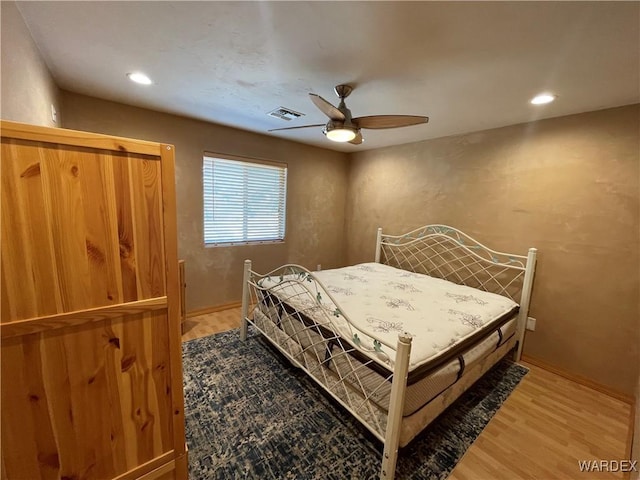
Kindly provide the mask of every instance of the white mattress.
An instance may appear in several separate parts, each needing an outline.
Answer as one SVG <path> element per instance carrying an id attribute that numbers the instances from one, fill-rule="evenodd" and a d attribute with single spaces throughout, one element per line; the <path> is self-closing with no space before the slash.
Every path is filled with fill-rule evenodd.
<path id="1" fill-rule="evenodd" d="M 490 330 L 517 311 L 518 305 L 508 298 L 421 274 L 409 272 L 378 263 L 366 263 L 337 269 L 313 272 L 313 277 L 317 278 L 340 306 L 340 312 L 331 300 L 322 296 L 318 299 L 314 282 L 289 282 L 292 277 L 266 277 L 258 283 L 262 287 L 267 287 L 283 301 L 312 318 L 316 315 L 322 315 L 324 325 L 328 314 L 336 331 L 344 338 L 353 340 L 355 332 L 358 336 L 357 342 L 373 351 L 373 340 L 361 332 L 370 332 L 372 336 L 395 346 L 399 332 L 408 332 L 413 336 L 409 372 L 437 362 L 480 332 Z M 395 352 L 383 346 L 384 358 L 392 369 Z M 360 331 L 353 329 L 345 319 L 345 314 Z"/>

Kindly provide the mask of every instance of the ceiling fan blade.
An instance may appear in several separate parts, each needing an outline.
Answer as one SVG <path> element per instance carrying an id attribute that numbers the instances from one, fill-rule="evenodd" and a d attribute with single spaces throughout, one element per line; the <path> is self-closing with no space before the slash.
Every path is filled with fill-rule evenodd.
<path id="1" fill-rule="evenodd" d="M 344 122 L 346 118 L 344 114 L 337 108 L 317 94 L 309 93 L 309 95 L 313 103 L 327 116 L 332 120 Z"/>
<path id="2" fill-rule="evenodd" d="M 325 126 L 324 122 L 323 124 L 306 125 L 302 126 L 288 127 L 273 129 L 268 130 L 268 132 L 278 131 L 287 130 L 301 129 L 303 128 L 318 127 Z"/>
<path id="3" fill-rule="evenodd" d="M 371 116 L 365 116 L 352 119 L 352 122 L 360 128 L 375 129 L 380 129 L 395 128 L 427 123 L 429 118 L 424 116 L 402 115 L 375 115 Z"/>
<path id="4" fill-rule="evenodd" d="M 353 140 L 349 141 L 349 143 L 357 145 L 361 144 L 363 142 L 363 138 L 361 133 L 362 132 L 358 131 L 355 138 Z"/>

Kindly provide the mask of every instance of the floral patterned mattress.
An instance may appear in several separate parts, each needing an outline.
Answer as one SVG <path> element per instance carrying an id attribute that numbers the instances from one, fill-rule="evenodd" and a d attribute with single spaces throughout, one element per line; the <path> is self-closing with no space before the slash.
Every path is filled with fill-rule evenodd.
<path id="1" fill-rule="evenodd" d="M 366 263 L 342 268 L 313 272 L 313 276 L 319 280 L 335 300 L 336 304 L 328 298 L 317 297 L 313 282 L 301 282 L 293 286 L 279 277 L 266 277 L 258 284 L 267 288 L 294 308 L 303 309 L 308 316 L 321 309 L 331 315 L 332 322 L 343 337 L 373 349 L 373 340 L 365 335 L 353 336 L 359 332 L 350 328 L 345 316 L 360 330 L 392 345 L 396 344 L 399 332 L 409 332 L 413 337 L 409 371 L 421 370 L 425 367 L 433 365 L 468 347 L 473 341 L 498 328 L 518 312 L 518 304 L 505 297 L 421 274 L 414 273 L 377 263 Z M 394 362 L 394 352 L 381 345 L 390 368 Z M 292 294 L 293 290 L 301 285 L 309 289 L 309 295 Z M 309 305 L 314 298 L 316 305 Z"/>

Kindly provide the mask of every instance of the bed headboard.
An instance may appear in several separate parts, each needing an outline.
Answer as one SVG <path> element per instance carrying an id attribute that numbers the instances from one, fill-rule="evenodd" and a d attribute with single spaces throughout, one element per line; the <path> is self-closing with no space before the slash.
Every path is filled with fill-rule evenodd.
<path id="1" fill-rule="evenodd" d="M 523 297 L 526 273 L 530 270 L 530 282 L 532 279 L 536 249 L 530 249 L 528 256 L 494 251 L 457 229 L 444 225 L 427 225 L 402 235 L 393 235 L 383 234 L 380 227 L 378 231 L 376 261 L 409 271 L 420 273 L 505 296 L 523 305 Z"/>

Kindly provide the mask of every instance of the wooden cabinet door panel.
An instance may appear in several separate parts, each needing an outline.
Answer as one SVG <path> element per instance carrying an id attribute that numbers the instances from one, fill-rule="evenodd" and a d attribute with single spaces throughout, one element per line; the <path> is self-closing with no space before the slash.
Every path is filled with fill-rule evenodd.
<path id="1" fill-rule="evenodd" d="M 109 139 L 87 133 L 86 138 L 54 140 L 56 128 L 36 131 L 48 141 L 13 138 L 3 131 L 1 171 L 1 253 L 2 399 L 2 478 L 110 478 L 140 474 L 184 453 L 181 362 L 179 348 L 178 287 L 175 230 L 173 188 L 173 160 L 171 146 L 157 145 L 157 155 L 146 141 L 138 154 L 134 140 L 109 149 L 82 146 L 88 142 L 109 145 Z"/>

